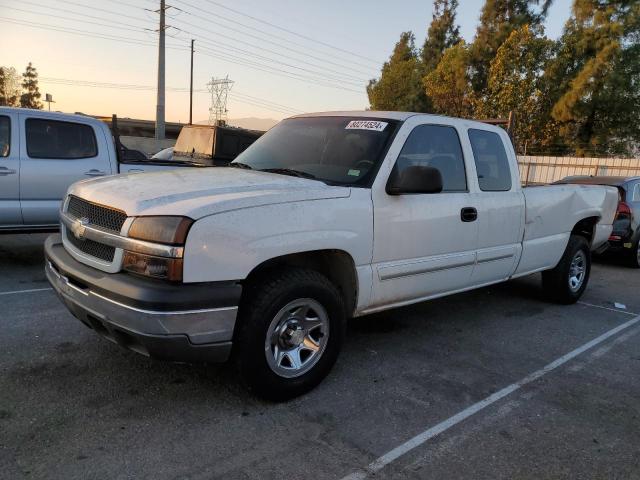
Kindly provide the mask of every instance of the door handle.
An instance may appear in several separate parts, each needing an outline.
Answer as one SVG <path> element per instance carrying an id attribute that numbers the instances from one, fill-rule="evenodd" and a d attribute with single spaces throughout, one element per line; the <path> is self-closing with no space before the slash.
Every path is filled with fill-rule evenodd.
<path id="1" fill-rule="evenodd" d="M 88 171 L 83 175 L 90 176 L 96 176 L 94 177 L 101 176 L 105 176 L 106 174 L 105 172 L 97 170 L 98 169 L 92 169 Z"/>
<path id="2" fill-rule="evenodd" d="M 0 167 L 0 176 L 5 176 L 15 174 L 17 173 L 17 171 L 12 169 L 9 169 L 5 167 Z"/>
<path id="3" fill-rule="evenodd" d="M 461 209 L 461 218 L 462 222 L 472 222 L 476 220 L 477 220 L 478 214 L 476 208 L 472 207 L 466 207 Z"/>

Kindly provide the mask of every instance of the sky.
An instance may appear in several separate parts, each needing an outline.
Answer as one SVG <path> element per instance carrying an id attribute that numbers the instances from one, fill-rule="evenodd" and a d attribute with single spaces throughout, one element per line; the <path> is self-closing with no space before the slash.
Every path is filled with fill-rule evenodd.
<path id="1" fill-rule="evenodd" d="M 379 75 L 381 65 L 389 56 L 402 31 L 414 31 L 417 46 L 422 44 L 432 13 L 432 2 L 428 0 L 396 0 L 392 2 L 375 0 L 167 0 L 167 9 L 166 94 L 166 121 L 188 122 L 189 98 L 190 40 L 195 37 L 194 80 L 194 121 L 207 120 L 211 98 L 206 85 L 212 77 L 228 77 L 234 81 L 228 104 L 229 118 L 254 117 L 280 119 L 300 112 L 363 109 L 368 106 L 365 87 L 369 79 Z M 55 101 L 52 110 L 145 119 L 155 119 L 158 52 L 158 0 L 0 0 L 0 65 L 13 66 L 21 73 L 30 60 L 39 72 L 41 93 L 51 93 Z M 464 39 L 473 40 L 483 0 L 460 0 L 457 18 Z M 571 0 L 555 0 L 547 19 L 546 34 L 557 39 L 570 13 Z"/>

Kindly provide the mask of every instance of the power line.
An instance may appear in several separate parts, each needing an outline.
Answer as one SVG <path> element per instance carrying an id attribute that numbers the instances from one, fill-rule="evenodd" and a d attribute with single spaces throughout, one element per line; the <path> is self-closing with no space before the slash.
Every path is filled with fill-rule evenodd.
<path id="1" fill-rule="evenodd" d="M 98 11 L 112 15 L 122 18 L 122 12 L 116 12 L 102 8 L 96 7 L 92 5 L 88 5 L 76 2 L 69 0 L 56 0 L 59 2 L 79 7 L 91 10 L 92 11 Z M 136 17 L 128 16 L 128 18 L 137 20 L 142 21 L 149 21 L 149 19 L 145 19 L 141 17 Z"/>
<path id="2" fill-rule="evenodd" d="M 51 77 L 39 77 L 42 82 L 53 84 L 83 87 L 140 91 L 154 91 L 155 87 L 148 85 L 104 82 L 70 79 Z M 241 103 L 245 103 L 283 113 L 302 113 L 303 111 L 280 104 L 235 91 L 229 95 L 235 98 Z M 189 93 L 189 88 L 173 87 L 167 87 L 168 91 L 180 93 Z M 210 93 L 205 89 L 194 89 L 194 93 Z"/>
<path id="3" fill-rule="evenodd" d="M 362 66 L 368 70 L 366 72 L 341 63 L 336 62 L 312 55 L 307 51 L 303 52 L 285 45 L 261 37 L 229 26 L 216 20 L 208 19 L 207 22 L 217 25 L 229 30 L 254 39 L 271 44 L 280 48 L 311 58 L 365 75 L 370 75 L 370 66 Z M 271 36 L 284 41 L 288 42 L 289 40 L 283 38 L 246 25 L 236 21 L 219 15 L 215 15 L 205 10 L 200 11 L 213 18 L 220 19 L 239 25 L 247 29 L 256 31 L 264 35 Z M 188 15 L 198 18 L 196 14 L 187 10 L 174 6 L 175 9 Z M 182 0 L 180 1 L 189 7 L 197 9 L 197 7 Z M 331 56 L 332 60 L 334 57 L 329 54 L 321 52 L 324 56 Z"/>
<path id="4" fill-rule="evenodd" d="M 323 45 L 324 46 L 350 55 L 369 61 L 379 66 L 384 62 L 369 58 L 342 48 L 321 41 L 296 32 L 256 17 L 239 11 L 212 0 L 204 0 L 209 3 L 223 9 L 230 11 L 234 13 L 251 19 L 255 21 L 269 26 L 306 40 Z"/>
<path id="5" fill-rule="evenodd" d="M 8 9 L 39 16 L 44 16 L 52 18 L 57 18 L 70 21 L 81 22 L 87 24 L 95 25 L 122 30 L 140 32 L 144 32 L 144 27 L 137 26 L 129 24 L 102 19 L 102 22 L 93 22 L 88 20 L 68 18 L 64 16 L 47 13 L 36 12 L 15 7 L 4 7 Z M 101 19 L 98 17 L 77 13 L 63 9 L 53 9 L 54 10 L 84 17 Z M 29 4 L 39 7 L 52 9 L 52 8 L 24 0 L 21 2 Z M 113 26 L 103 23 L 103 22 L 107 21 L 118 25 Z"/>
<path id="6" fill-rule="evenodd" d="M 101 34 L 89 31 L 76 29 L 67 27 L 63 28 L 37 22 L 33 22 L 16 19 L 9 17 L 0 16 L 1 19 L 9 23 L 59 32 L 88 37 L 92 37 L 102 39 L 143 46 L 158 46 L 150 41 L 146 41 L 139 39 L 135 39 L 109 34 Z M 166 47 L 171 49 L 188 51 L 188 48 L 174 45 Z"/>
<path id="7" fill-rule="evenodd" d="M 213 42 L 205 38 L 208 38 L 193 32 L 180 29 L 180 30 L 189 35 L 198 38 L 200 42 L 201 42 L 214 47 L 218 46 L 235 50 L 244 54 L 245 55 L 270 62 L 279 64 L 284 66 L 316 75 L 354 86 L 359 86 L 364 84 L 366 81 L 361 79 L 357 81 L 345 78 L 337 77 L 333 75 L 328 75 L 322 71 L 313 70 L 295 65 L 251 52 L 222 42 Z M 261 49 L 275 54 L 278 55 L 277 52 L 265 49 Z M 315 65 L 308 62 L 302 62 L 311 65 Z M 335 72 L 335 70 L 326 70 L 331 71 Z M 238 42 L 242 44 L 246 42 Z"/>
<path id="8" fill-rule="evenodd" d="M 230 63 L 234 63 L 239 65 L 248 66 L 256 70 L 313 84 L 321 86 L 360 94 L 362 91 L 349 88 L 331 83 L 328 83 L 330 79 L 324 82 L 316 77 L 311 77 L 291 72 L 280 70 L 274 70 L 271 66 L 246 60 L 240 60 L 236 59 L 229 54 L 220 50 L 216 50 L 210 47 L 206 48 L 201 48 L 195 53 L 216 59 L 222 59 Z"/>
<path id="9" fill-rule="evenodd" d="M 228 52 L 223 52 L 210 47 L 208 48 L 201 48 L 195 52 L 202 55 L 216 59 L 221 58 L 227 62 L 249 67 L 263 72 L 325 87 L 335 89 L 361 94 L 361 90 L 356 90 L 332 83 L 333 82 L 329 77 L 325 81 L 319 80 L 315 77 L 310 77 L 280 69 L 267 65 L 231 56 Z M 156 47 L 156 43 L 139 39 L 132 39 L 128 37 L 124 37 L 111 34 L 102 34 L 68 27 L 64 28 L 36 22 L 32 22 L 8 17 L 0 16 L 0 19 L 4 20 L 10 23 L 53 31 L 57 32 L 121 42 L 135 45 Z M 184 51 L 191 51 L 186 45 L 180 46 L 173 44 L 166 47 L 170 49 Z M 105 24 L 106 27 L 117 28 Z"/>

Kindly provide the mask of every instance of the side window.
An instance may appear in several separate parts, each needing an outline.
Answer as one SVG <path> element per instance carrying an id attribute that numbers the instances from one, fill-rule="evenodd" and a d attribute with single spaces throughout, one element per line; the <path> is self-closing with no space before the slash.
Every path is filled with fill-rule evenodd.
<path id="1" fill-rule="evenodd" d="M 636 183 L 634 188 L 633 193 L 632 201 L 635 202 L 640 202 L 640 183 Z"/>
<path id="2" fill-rule="evenodd" d="M 509 191 L 512 185 L 511 176 L 511 172 L 509 163 L 502 139 L 497 133 L 483 130 L 473 129 L 469 129 L 468 133 L 471 144 L 478 176 L 479 186 L 482 191 Z"/>
<path id="3" fill-rule="evenodd" d="M 407 139 L 397 160 L 396 168 L 403 169 L 411 166 L 422 165 L 437 168 L 442 175 L 444 192 L 467 191 L 467 186 L 465 168 L 462 150 L 457 132 L 453 127 L 434 125 L 421 125 L 414 128 Z"/>
<path id="4" fill-rule="evenodd" d="M 32 158 L 53 159 L 76 159 L 89 158 L 97 156 L 97 144 L 93 128 L 84 124 L 43 119 L 26 119 L 26 140 L 28 156 Z"/>
<path id="5" fill-rule="evenodd" d="M 7 157 L 10 152 L 10 136 L 11 132 L 10 125 L 10 118 L 6 116 L 0 116 L 0 157 Z"/>

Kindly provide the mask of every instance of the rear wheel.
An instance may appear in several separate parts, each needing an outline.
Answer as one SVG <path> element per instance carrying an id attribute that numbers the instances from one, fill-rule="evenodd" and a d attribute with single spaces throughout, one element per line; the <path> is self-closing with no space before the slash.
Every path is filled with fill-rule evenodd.
<path id="1" fill-rule="evenodd" d="M 289 269 L 264 278 L 260 281 L 248 286 L 247 297 L 240 308 L 239 329 L 236 339 L 236 359 L 242 377 L 248 387 L 262 397 L 278 401 L 290 399 L 308 391 L 320 383 L 329 372 L 336 360 L 344 338 L 346 320 L 341 296 L 338 290 L 326 277 L 312 270 Z"/>
<path id="2" fill-rule="evenodd" d="M 591 256 L 588 242 L 584 237 L 573 235 L 570 238 L 562 258 L 555 268 L 542 273 L 543 286 L 548 296 L 555 301 L 564 304 L 571 304 L 577 302 L 585 290 L 587 286 L 590 274 L 591 264 Z"/>

